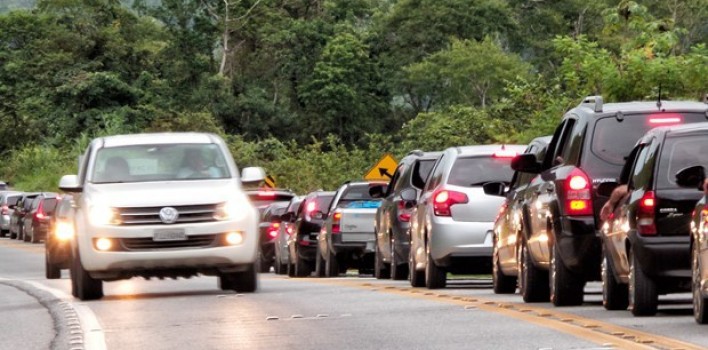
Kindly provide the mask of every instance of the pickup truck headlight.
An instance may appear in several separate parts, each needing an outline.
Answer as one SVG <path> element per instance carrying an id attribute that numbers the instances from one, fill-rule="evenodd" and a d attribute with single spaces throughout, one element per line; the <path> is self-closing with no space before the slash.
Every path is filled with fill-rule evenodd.
<path id="1" fill-rule="evenodd" d="M 120 224 L 120 220 L 117 211 L 113 208 L 103 205 L 95 205 L 91 207 L 89 214 L 89 218 L 92 224 L 97 225 L 116 225 Z"/>
<path id="2" fill-rule="evenodd" d="M 214 218 L 221 221 L 226 220 L 240 220 L 245 218 L 250 209 L 246 202 L 231 200 L 218 205 L 215 213 Z"/>

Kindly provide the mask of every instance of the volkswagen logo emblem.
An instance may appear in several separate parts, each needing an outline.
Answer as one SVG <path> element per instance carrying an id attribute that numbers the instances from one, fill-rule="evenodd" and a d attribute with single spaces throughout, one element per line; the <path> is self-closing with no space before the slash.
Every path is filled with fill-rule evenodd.
<path id="1" fill-rule="evenodd" d="M 176 222 L 179 216 L 179 213 L 175 208 L 171 207 L 165 207 L 160 210 L 159 215 L 160 218 L 163 223 L 168 224 L 172 224 Z"/>

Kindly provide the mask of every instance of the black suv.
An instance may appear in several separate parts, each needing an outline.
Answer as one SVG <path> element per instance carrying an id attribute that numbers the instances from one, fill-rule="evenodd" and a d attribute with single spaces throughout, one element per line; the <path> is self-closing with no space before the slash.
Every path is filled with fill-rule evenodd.
<path id="1" fill-rule="evenodd" d="M 656 314 L 659 294 L 689 291 L 691 278 L 690 243 L 690 232 L 691 214 L 698 200 L 703 197 L 703 193 L 690 189 L 680 187 L 675 180 L 675 173 L 694 164 L 708 164 L 708 122 L 690 125 L 655 128 L 643 136 L 631 152 L 621 173 L 620 182 L 627 190 L 620 189 L 623 196 L 602 229 L 603 249 L 602 275 L 603 285 L 603 305 L 610 310 L 626 309 L 628 305 L 635 316 L 647 316 Z M 608 183 L 597 191 L 609 196 L 612 184 Z"/>
<path id="2" fill-rule="evenodd" d="M 595 192 L 598 184 L 605 182 L 616 182 L 627 155 L 640 137 L 654 127 L 672 124 L 682 124 L 707 121 L 708 105 L 697 102 L 640 102 L 603 104 L 601 96 L 587 97 L 579 106 L 567 112 L 555 132 L 543 162 L 538 162 L 534 154 L 523 154 L 514 159 L 511 166 L 518 171 L 541 174 L 531 182 L 525 202 L 523 216 L 524 241 L 527 245 L 532 266 L 522 266 L 533 270 L 532 277 L 524 283 L 541 288 L 546 282 L 542 277 L 542 270 L 549 270 L 550 301 L 556 306 L 581 304 L 583 300 L 583 289 L 587 280 L 600 280 L 601 242 L 596 231 L 600 209 L 608 198 Z"/>
<path id="3" fill-rule="evenodd" d="M 420 193 L 425 185 L 426 180 L 435 162 L 442 152 L 425 152 L 417 150 L 411 152 L 399 162 L 385 193 L 372 193 L 372 196 L 377 197 L 381 196 L 383 200 L 376 214 L 375 225 L 376 235 L 374 276 L 379 279 L 390 278 L 396 280 L 404 280 L 408 278 L 408 262 L 410 246 L 410 226 L 411 212 Z M 371 190 L 381 192 L 384 186 L 379 186 Z"/>
<path id="4" fill-rule="evenodd" d="M 328 191 L 314 191 L 307 195 L 298 209 L 297 216 L 293 226 L 293 231 L 288 240 L 289 258 L 290 266 L 288 272 L 291 277 L 303 277 L 308 276 L 314 271 L 315 265 L 315 256 L 317 249 L 317 236 L 328 213 L 328 210 L 336 192 Z"/>
<path id="5" fill-rule="evenodd" d="M 500 209 L 494 225 L 493 232 L 492 275 L 494 292 L 498 294 L 515 293 L 517 286 L 517 279 L 523 299 L 527 302 L 548 300 L 548 288 L 538 294 L 531 293 L 532 291 L 524 287 L 524 274 L 530 271 L 522 271 L 520 261 L 529 254 L 524 255 L 522 251 L 523 234 L 520 226 L 523 201 L 530 184 L 535 175 L 527 173 L 515 172 L 513 176 L 508 191 L 502 194 L 507 198 Z M 531 141 L 526 149 L 525 153 L 535 154 L 537 159 L 543 159 L 552 136 L 538 137 Z"/>

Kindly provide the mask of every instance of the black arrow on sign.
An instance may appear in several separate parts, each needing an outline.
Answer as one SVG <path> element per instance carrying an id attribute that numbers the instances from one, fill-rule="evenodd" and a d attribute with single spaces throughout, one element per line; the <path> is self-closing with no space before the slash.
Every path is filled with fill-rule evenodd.
<path id="1" fill-rule="evenodd" d="M 388 177 L 390 179 L 392 179 L 393 175 L 389 173 L 388 174 L 387 168 L 380 168 L 382 167 L 378 168 L 381 177 L 385 176 Z"/>

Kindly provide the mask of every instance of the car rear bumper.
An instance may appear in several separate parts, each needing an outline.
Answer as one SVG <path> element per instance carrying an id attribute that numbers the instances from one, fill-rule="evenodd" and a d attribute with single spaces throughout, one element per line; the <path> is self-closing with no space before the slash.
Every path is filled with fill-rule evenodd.
<path id="1" fill-rule="evenodd" d="M 635 229 L 628 232 L 628 238 L 631 244 L 631 248 L 639 261 L 642 271 L 648 276 L 654 278 L 678 278 L 687 280 L 691 278 L 691 263 L 690 236 L 672 237 L 649 237 L 639 235 Z"/>
<path id="2" fill-rule="evenodd" d="M 450 258 L 465 257 L 492 257 L 492 236 L 493 222 L 458 222 L 448 218 L 438 218 L 431 223 L 431 230 L 429 240 L 429 245 L 432 257 L 439 266 L 447 266 L 451 262 Z"/>
<path id="3" fill-rule="evenodd" d="M 177 248 L 161 248 L 159 242 L 146 249 L 133 249 L 117 251 L 98 251 L 94 246 L 94 240 L 101 237 L 113 239 L 118 244 L 123 244 L 123 239 L 139 239 L 152 240 L 154 229 L 166 227 L 159 226 L 88 226 L 85 231 L 92 234 L 83 234 L 79 233 L 77 238 L 83 266 L 88 271 L 162 270 L 167 269 L 185 269 L 192 268 L 203 269 L 215 267 L 222 271 L 226 271 L 234 267 L 253 263 L 256 258 L 258 239 L 256 226 L 233 221 L 222 221 L 196 224 L 170 225 L 169 228 L 177 228 L 184 229 L 186 234 L 190 239 L 213 235 L 223 235 L 227 233 L 237 231 L 243 233 L 243 241 L 237 245 L 228 245 L 224 242 L 217 242 L 219 236 L 215 239 L 213 244 L 199 247 Z"/>
<path id="4" fill-rule="evenodd" d="M 571 217 L 567 216 L 561 218 L 561 230 L 560 235 L 555 237 L 556 241 L 559 246 L 561 260 L 566 267 L 574 273 L 583 275 L 589 280 L 596 280 L 600 278 L 601 249 L 601 240 L 597 235 L 595 231 L 595 223 L 593 217 Z"/>

